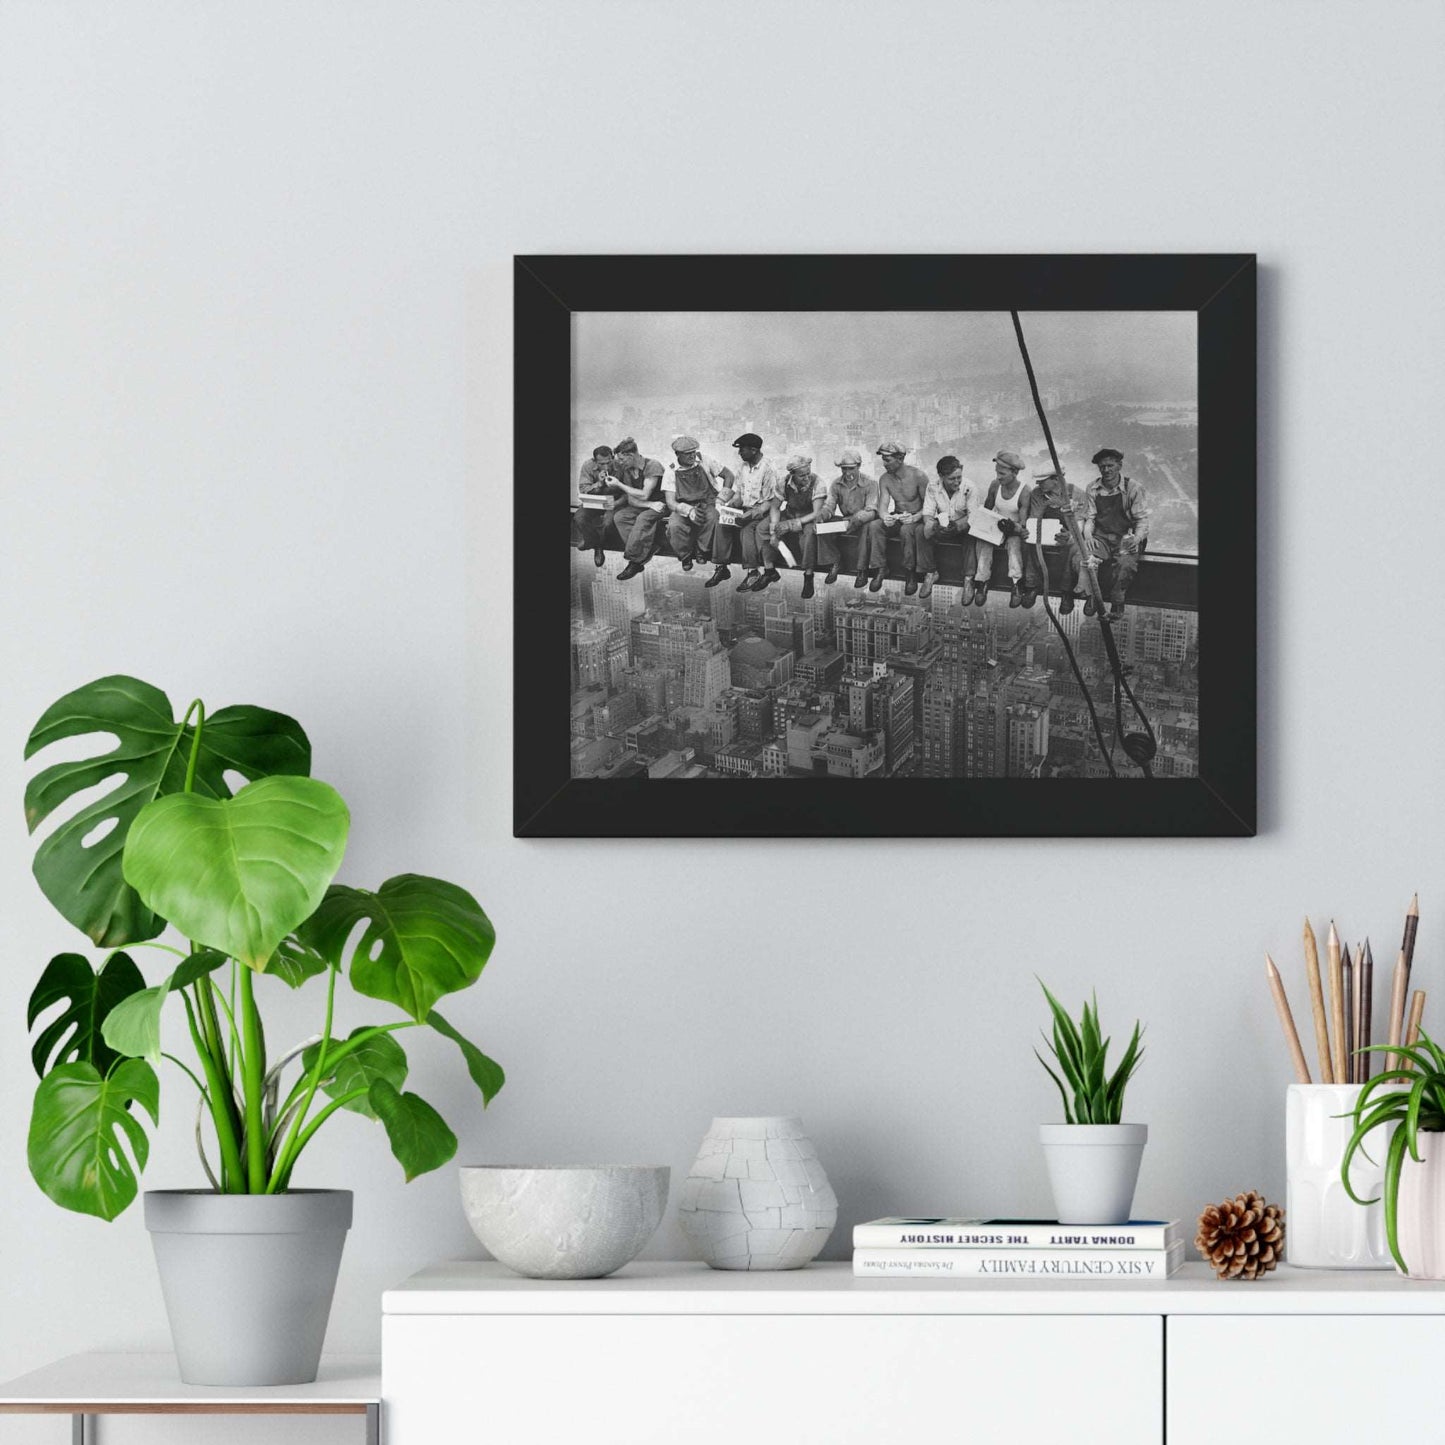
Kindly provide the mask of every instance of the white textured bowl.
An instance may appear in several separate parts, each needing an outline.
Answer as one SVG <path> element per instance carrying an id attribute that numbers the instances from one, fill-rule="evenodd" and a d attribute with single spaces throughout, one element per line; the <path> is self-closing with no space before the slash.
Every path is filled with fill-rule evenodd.
<path id="1" fill-rule="evenodd" d="M 461 1166 L 460 1173 L 462 1200 L 469 1224 L 480 1242 L 495 1258 L 523 1276 L 553 1279 L 599 1278 L 614 1272 L 640 1253 L 660 1223 L 666 1207 L 670 1178 L 668 1166 L 551 1167 Z"/>

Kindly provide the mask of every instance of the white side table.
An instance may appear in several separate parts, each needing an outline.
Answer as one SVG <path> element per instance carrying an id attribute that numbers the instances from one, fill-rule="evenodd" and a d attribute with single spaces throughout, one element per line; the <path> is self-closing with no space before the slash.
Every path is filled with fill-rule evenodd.
<path id="1" fill-rule="evenodd" d="M 323 1359 L 317 1381 L 307 1385 L 264 1387 L 193 1386 L 181 1383 L 174 1357 L 167 1354 L 86 1353 L 70 1356 L 0 1385 L 0 1414 L 70 1414 L 72 1421 L 72 1445 L 92 1445 L 92 1420 L 99 1415 L 355 1415 L 363 1418 L 366 1445 L 381 1445 L 381 1389 L 378 1359 L 370 1356 L 330 1356 Z"/>

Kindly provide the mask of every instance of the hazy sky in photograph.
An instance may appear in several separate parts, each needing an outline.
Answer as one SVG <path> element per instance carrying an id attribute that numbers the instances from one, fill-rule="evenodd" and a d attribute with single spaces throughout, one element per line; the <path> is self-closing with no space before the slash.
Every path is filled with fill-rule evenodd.
<path id="1" fill-rule="evenodd" d="M 723 395 L 744 397 L 945 377 L 1024 375 L 1009 312 L 889 312 L 585 312 L 573 316 L 575 404 L 583 408 L 648 397 Z M 1196 312 L 1024 312 L 1020 318 L 1040 385 L 1047 388 L 1050 377 L 1102 366 L 1124 369 L 1138 399 L 1194 400 L 1196 392 Z"/>

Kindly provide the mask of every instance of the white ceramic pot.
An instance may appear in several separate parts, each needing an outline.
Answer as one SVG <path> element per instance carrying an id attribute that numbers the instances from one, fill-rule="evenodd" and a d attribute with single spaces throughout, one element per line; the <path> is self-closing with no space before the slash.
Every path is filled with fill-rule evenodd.
<path id="1" fill-rule="evenodd" d="M 780 1270 L 803 1267 L 819 1253 L 837 1222 L 837 1199 L 800 1120 L 793 1117 L 715 1117 L 680 1193 L 678 1223 L 700 1257 L 712 1268 L 723 1270 Z"/>
<path id="2" fill-rule="evenodd" d="M 1387 1245 L 1382 1202 L 1362 1207 L 1347 1194 L 1340 1174 L 1343 1156 L 1354 1127 L 1353 1113 L 1362 1085 L 1292 1084 L 1286 1092 L 1286 1260 L 1291 1266 L 1330 1269 L 1388 1269 L 1393 1263 Z M 1361 1199 L 1380 1199 L 1383 1185 L 1383 1163 L 1391 1129 L 1375 1130 L 1351 1161 L 1351 1187 Z"/>
<path id="3" fill-rule="evenodd" d="M 464 1210 L 475 1235 L 494 1257 L 522 1276 L 547 1279 L 581 1279 L 605 1277 L 632 1260 L 644 1247 L 662 1219 L 668 1195 L 671 1169 L 666 1166 L 541 1167 L 461 1166 L 460 1179 Z"/>
<path id="4" fill-rule="evenodd" d="M 1408 1278 L 1419 1280 L 1445 1280 L 1445 1134 L 1423 1131 L 1417 1136 L 1422 1162 L 1417 1162 L 1406 1152 L 1399 1181 L 1397 1231 L 1400 1252 L 1408 1269 Z"/>
<path id="5" fill-rule="evenodd" d="M 1041 1124 L 1040 1133 L 1059 1223 L 1065 1224 L 1115 1224 L 1129 1222 L 1148 1126 L 1124 1123 L 1113 1125 Z"/>

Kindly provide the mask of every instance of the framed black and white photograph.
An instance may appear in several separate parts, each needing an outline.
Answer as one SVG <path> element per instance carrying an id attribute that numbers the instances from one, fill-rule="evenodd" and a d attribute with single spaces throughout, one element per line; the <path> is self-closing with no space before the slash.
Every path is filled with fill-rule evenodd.
<path id="1" fill-rule="evenodd" d="M 515 259 L 515 833 L 519 836 L 988 836 L 1251 835 L 1255 829 L 1255 264 L 1252 255 L 1039 256 L 534 256 Z M 565 474 L 569 548 L 551 540 Z"/>

